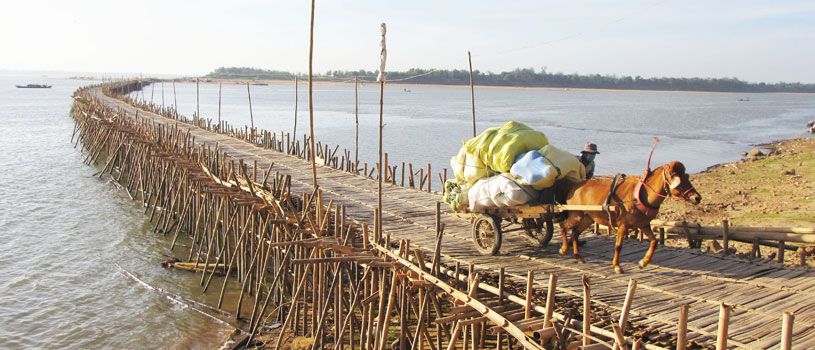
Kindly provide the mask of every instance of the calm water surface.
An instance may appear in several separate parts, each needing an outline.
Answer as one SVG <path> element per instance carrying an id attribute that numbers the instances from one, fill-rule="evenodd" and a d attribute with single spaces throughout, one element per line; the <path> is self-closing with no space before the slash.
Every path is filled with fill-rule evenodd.
<path id="1" fill-rule="evenodd" d="M 193 300 L 206 300 L 198 290 L 196 277 L 191 274 L 162 269 L 159 264 L 169 254 L 167 241 L 152 232 L 140 207 L 107 179 L 92 176 L 99 169 L 82 164 L 84 156 L 69 143 L 74 124 L 68 115 L 73 91 L 85 82 L 40 77 L 0 75 L 0 163 L 3 167 L 0 177 L 0 349 L 61 348 L 121 348 L 125 349 L 166 348 L 218 348 L 230 327 L 141 285 L 125 275 L 117 265 L 150 285 Z M 52 89 L 15 89 L 14 84 L 46 81 L 54 85 Z"/>
<path id="2" fill-rule="evenodd" d="M 766 94 L 518 89 L 481 87 L 476 90 L 478 132 L 514 119 L 546 133 L 552 145 L 577 154 L 585 142 L 598 143 L 601 154 L 596 159 L 599 174 L 640 173 L 643 169 L 655 135 L 662 141 L 654 154 L 654 165 L 677 159 L 684 162 L 690 171 L 698 172 L 712 165 L 735 160 L 753 144 L 803 135 L 806 122 L 815 118 L 815 94 Z M 384 148 L 393 160 L 425 164 L 430 161 L 436 171 L 449 166 L 449 160 L 472 132 L 470 94 L 468 87 L 395 85 L 386 87 L 384 97 Z M 354 89 L 352 84 L 315 85 L 315 133 L 318 140 L 354 151 Z M 294 125 L 294 84 L 251 86 L 254 124 L 267 130 L 291 132 Z M 367 84 L 360 89 L 360 158 L 371 163 L 376 162 L 379 101 L 379 85 Z M 223 85 L 222 118 L 236 125 L 249 125 L 250 119 L 246 85 Z M 172 84 L 164 83 L 164 103 L 169 106 L 177 102 L 180 113 L 191 116 L 196 110 L 196 88 L 194 83 L 176 83 L 174 96 Z M 201 83 L 200 88 L 200 108 L 202 116 L 216 120 L 218 113 L 218 85 Z M 302 83 L 299 92 L 298 134 L 308 133 L 307 85 Z M 161 84 L 155 84 L 134 95 L 161 104 Z"/>

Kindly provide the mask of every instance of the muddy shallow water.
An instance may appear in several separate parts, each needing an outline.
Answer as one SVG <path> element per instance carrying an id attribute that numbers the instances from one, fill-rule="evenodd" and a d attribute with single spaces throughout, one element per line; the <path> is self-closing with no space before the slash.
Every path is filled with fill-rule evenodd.
<path id="1" fill-rule="evenodd" d="M 123 270 L 154 287 L 164 289 L 188 299 L 206 301 L 199 291 L 197 276 L 161 268 L 158 264 L 168 256 L 169 241 L 152 231 L 141 208 L 108 179 L 93 176 L 98 169 L 83 164 L 84 156 L 70 142 L 74 122 L 68 115 L 73 90 L 89 82 L 49 79 L 53 89 L 16 89 L 13 85 L 41 80 L 40 76 L 0 76 L 0 164 L 4 165 L 0 177 L 0 321 L 0 348 L 115 348 L 132 349 L 155 348 L 213 348 L 219 346 L 231 328 L 226 324 L 195 311 L 182 302 L 174 301 L 128 277 Z"/>

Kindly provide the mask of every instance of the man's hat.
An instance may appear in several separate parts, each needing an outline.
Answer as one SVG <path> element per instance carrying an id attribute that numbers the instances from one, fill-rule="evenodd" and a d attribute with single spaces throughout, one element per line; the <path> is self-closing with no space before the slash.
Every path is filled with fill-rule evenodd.
<path id="1" fill-rule="evenodd" d="M 584 145 L 584 147 L 581 153 L 599 154 L 599 152 L 597 150 L 597 145 L 592 143 L 588 143 Z"/>

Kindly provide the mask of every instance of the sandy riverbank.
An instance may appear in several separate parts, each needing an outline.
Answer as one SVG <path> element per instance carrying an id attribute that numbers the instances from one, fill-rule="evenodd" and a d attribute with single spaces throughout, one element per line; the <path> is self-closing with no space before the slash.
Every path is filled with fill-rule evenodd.
<path id="1" fill-rule="evenodd" d="M 698 207 L 676 201 L 666 201 L 659 216 L 666 219 L 686 219 L 690 217 L 703 224 L 715 224 L 727 217 L 733 225 L 770 226 L 798 226 L 811 227 L 815 225 L 815 139 L 807 138 L 798 138 L 770 143 L 759 146 L 767 155 L 754 160 L 745 159 L 737 162 L 718 165 L 700 173 L 691 175 L 691 180 L 704 199 Z"/>
<path id="2" fill-rule="evenodd" d="M 659 215 L 659 219 L 695 221 L 705 225 L 716 225 L 721 223 L 722 219 L 727 218 L 731 225 L 744 226 L 788 227 L 815 227 L 815 138 L 798 138 L 759 145 L 767 155 L 752 159 L 746 157 L 741 161 L 714 166 L 703 172 L 691 175 L 691 180 L 704 199 L 698 207 L 679 201 L 665 201 Z M 739 253 L 747 255 L 753 249 L 751 244 L 734 242 L 733 247 Z M 775 258 L 775 248 L 761 247 L 762 258 L 771 259 Z M 785 254 L 785 264 L 793 265 L 799 262 L 797 254 Z M 670 240 L 665 244 L 686 247 L 688 243 L 683 240 Z M 809 266 L 815 266 L 815 256 L 811 256 L 806 260 Z"/>

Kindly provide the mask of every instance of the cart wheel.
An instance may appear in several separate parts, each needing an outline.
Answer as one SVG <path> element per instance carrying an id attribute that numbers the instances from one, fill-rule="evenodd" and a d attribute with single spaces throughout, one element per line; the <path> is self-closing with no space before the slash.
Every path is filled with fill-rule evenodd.
<path id="1" fill-rule="evenodd" d="M 540 245 L 542 248 L 547 247 L 553 237 L 554 230 L 553 219 L 551 218 L 546 218 L 545 221 L 545 231 L 541 240 L 540 241 Z"/>
<path id="2" fill-rule="evenodd" d="M 546 248 L 553 237 L 553 223 L 552 219 L 541 218 L 539 219 L 523 219 L 522 223 L 522 227 L 527 236 L 533 244 L 536 244 L 540 248 Z"/>
<path id="3" fill-rule="evenodd" d="M 473 222 L 472 227 L 473 240 L 478 251 L 485 255 L 497 255 L 500 249 L 502 241 L 502 232 L 500 224 L 500 219 L 490 216 L 482 214 L 476 216 Z"/>

